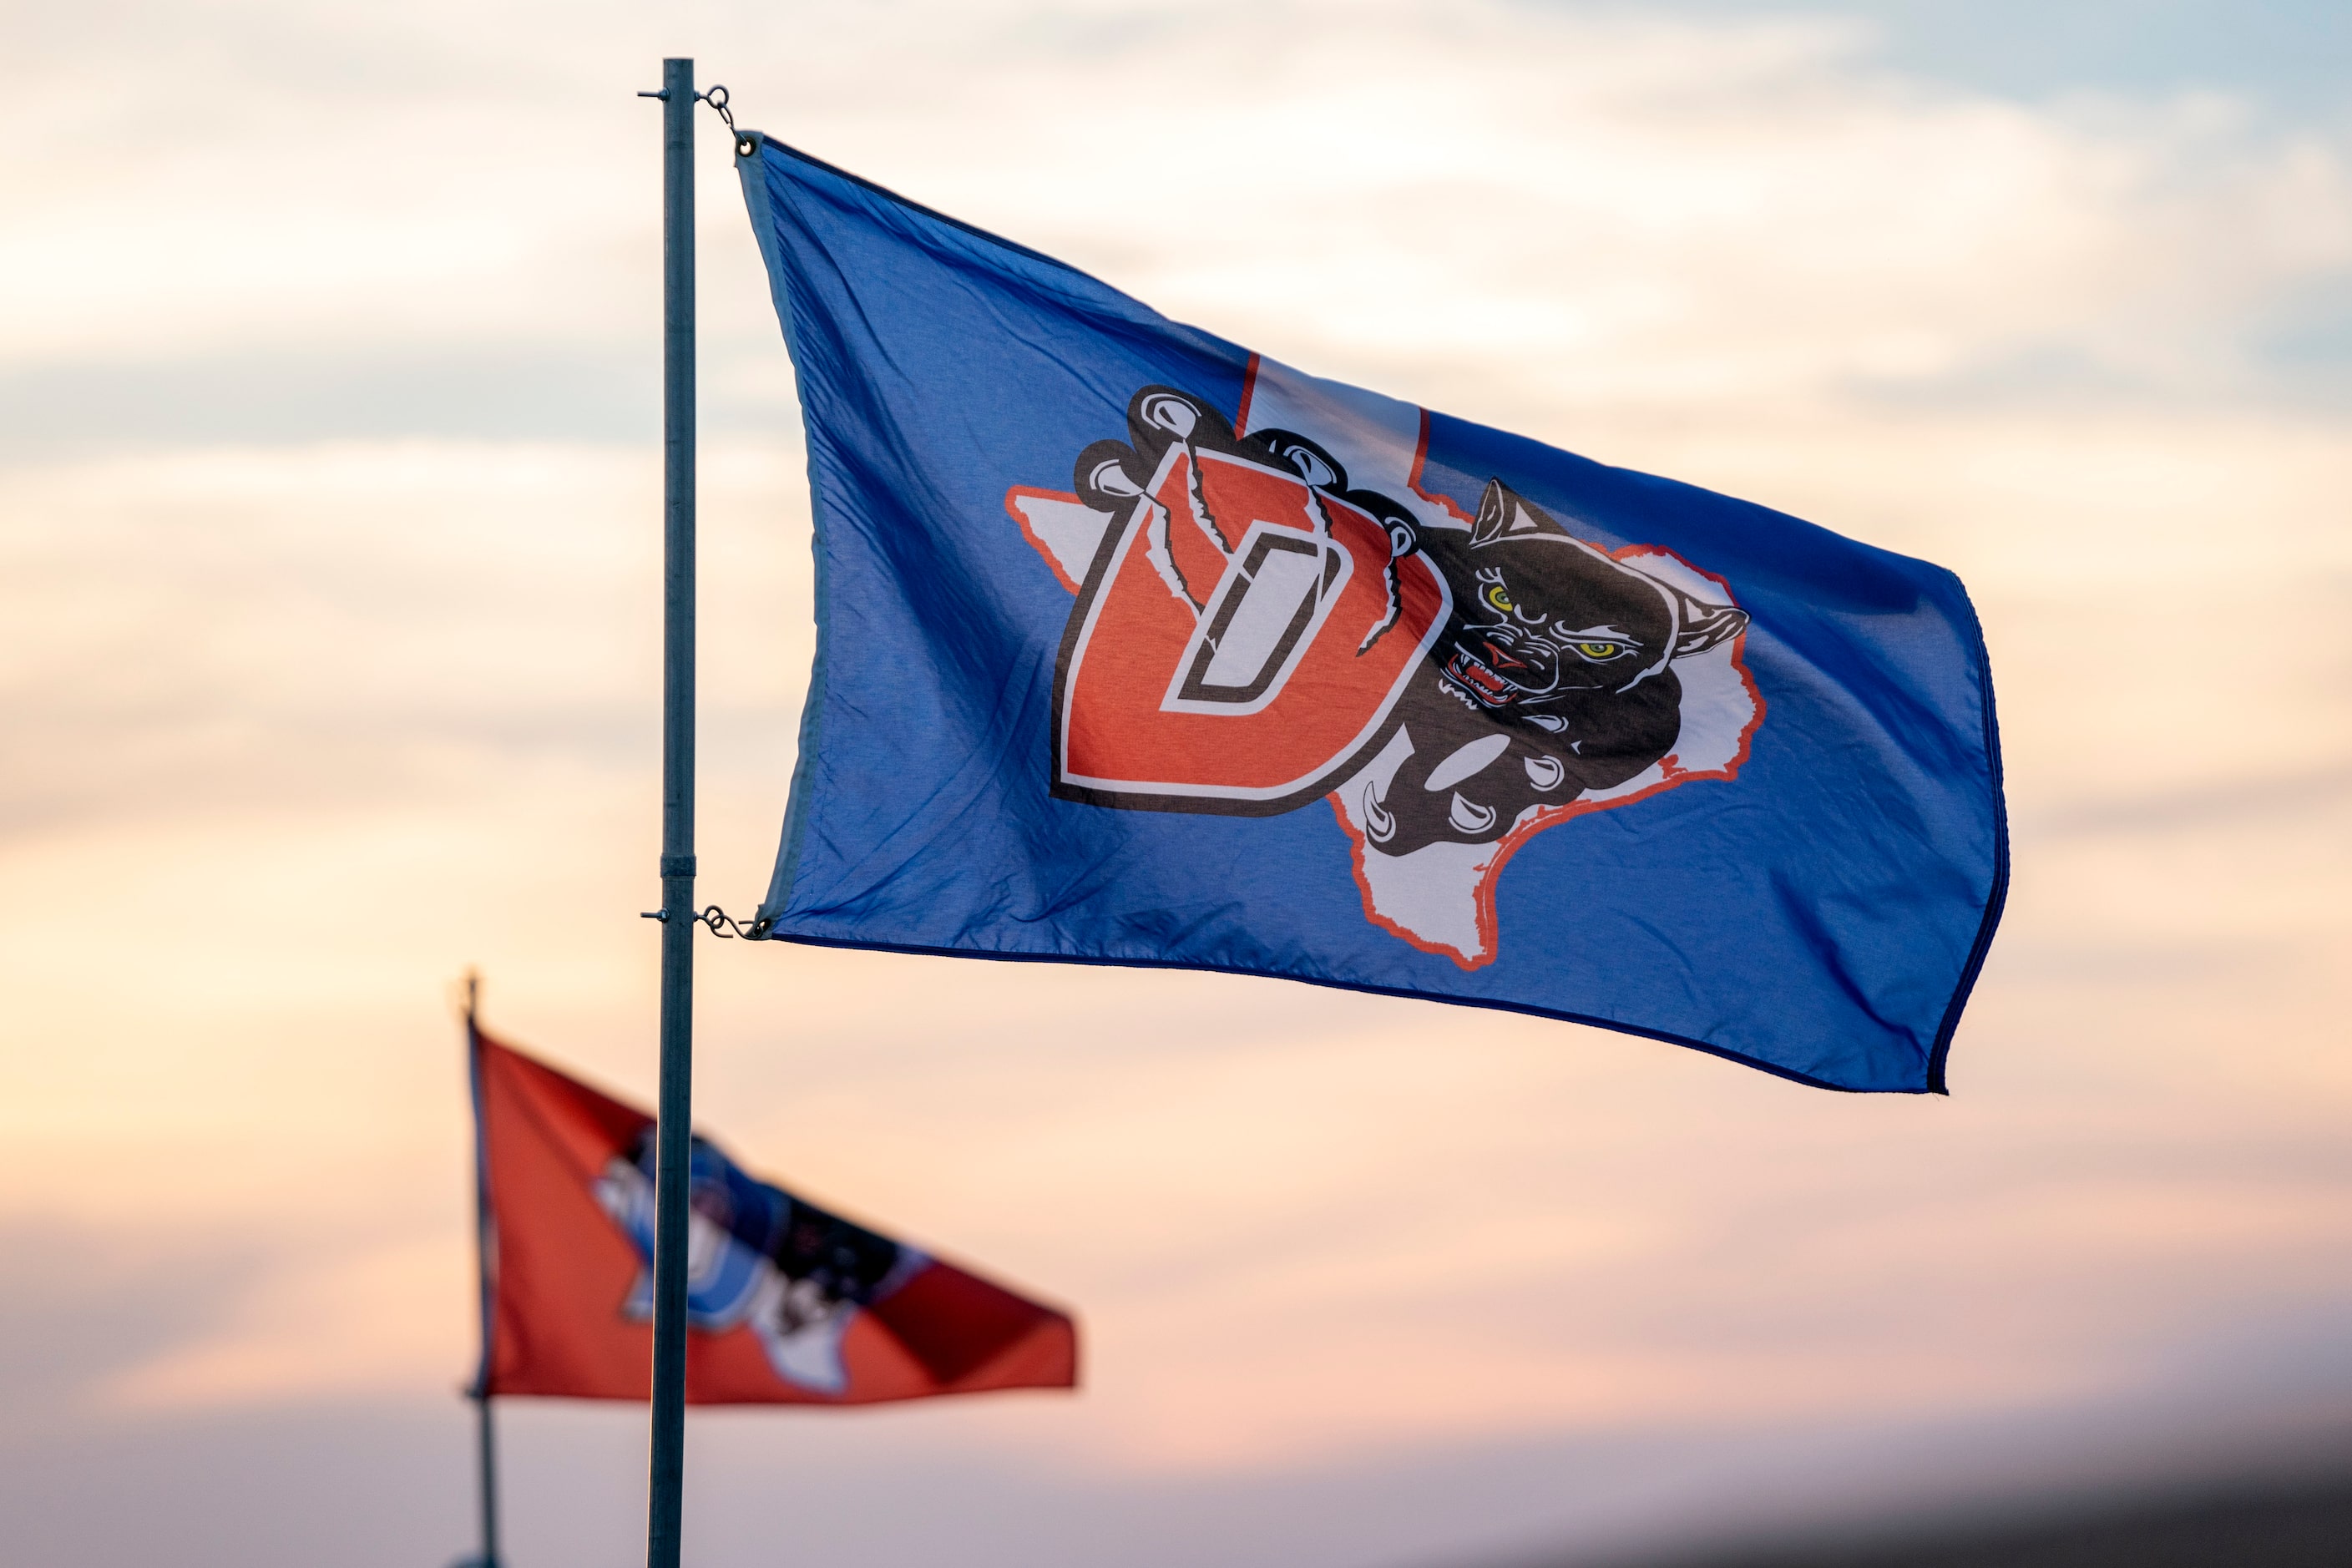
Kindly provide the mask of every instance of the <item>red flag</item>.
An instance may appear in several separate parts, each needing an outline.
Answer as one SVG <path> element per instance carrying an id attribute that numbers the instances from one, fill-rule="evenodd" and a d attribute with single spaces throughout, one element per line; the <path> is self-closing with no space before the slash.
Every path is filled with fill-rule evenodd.
<path id="1" fill-rule="evenodd" d="M 772 1403 L 860 1404 L 1016 1387 L 1073 1387 L 1076 1380 L 1076 1328 L 1071 1317 L 748 1176 L 709 1143 L 697 1139 L 692 1161 L 687 1399 L 691 1404 Z M 653 1118 L 475 1030 L 472 1059 L 484 1224 L 484 1353 L 477 1392 L 646 1401 L 650 1392 Z"/>

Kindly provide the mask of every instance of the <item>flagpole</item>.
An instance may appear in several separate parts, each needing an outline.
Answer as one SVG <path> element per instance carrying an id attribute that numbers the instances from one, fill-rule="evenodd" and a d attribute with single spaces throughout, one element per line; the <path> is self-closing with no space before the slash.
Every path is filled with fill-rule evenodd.
<path id="1" fill-rule="evenodd" d="M 665 625 L 660 1040 L 647 1568 L 677 1568 L 679 1562 L 686 1356 L 686 1255 L 691 1120 L 692 938 L 694 931 L 695 605 L 695 310 L 692 60 L 672 58 L 663 64 L 664 392 L 665 430 Z"/>
<path id="2" fill-rule="evenodd" d="M 479 1559 L 480 1568 L 500 1568 L 496 1467 L 496 1446 L 491 1397 L 486 1391 L 475 1394 L 478 1415 L 478 1437 L 479 1506 L 482 1545 Z"/>
<path id="3" fill-rule="evenodd" d="M 478 1020 L 478 974 L 469 969 L 465 979 L 466 1021 L 469 1068 L 476 1108 L 477 1202 L 476 1205 L 478 1272 L 480 1299 L 480 1364 L 475 1387 L 468 1392 L 477 1406 L 478 1478 L 481 1549 L 478 1561 L 480 1568 L 500 1568 L 494 1418 L 489 1385 L 491 1342 L 491 1265 L 489 1256 L 489 1208 L 484 1134 L 480 1121 L 480 1052 Z"/>

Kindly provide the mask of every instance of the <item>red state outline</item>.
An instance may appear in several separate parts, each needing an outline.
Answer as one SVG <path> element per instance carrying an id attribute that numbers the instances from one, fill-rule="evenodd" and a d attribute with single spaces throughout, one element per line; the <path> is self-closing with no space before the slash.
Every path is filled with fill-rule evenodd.
<path id="1" fill-rule="evenodd" d="M 1064 588 L 1075 596 L 1081 592 L 1082 584 L 1071 579 L 1055 553 L 1035 533 L 1027 517 L 1015 503 L 1019 497 L 1082 505 L 1081 498 L 1072 492 L 1058 491 L 1024 485 L 1015 485 L 1008 489 L 1003 503 L 1006 511 L 1018 525 L 1024 537 L 1045 562 Z"/>

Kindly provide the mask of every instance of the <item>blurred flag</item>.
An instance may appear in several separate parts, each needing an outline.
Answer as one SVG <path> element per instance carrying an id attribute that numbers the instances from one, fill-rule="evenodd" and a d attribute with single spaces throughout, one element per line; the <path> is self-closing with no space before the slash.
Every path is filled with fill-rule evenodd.
<path id="1" fill-rule="evenodd" d="M 1070 1317 L 747 1175 L 714 1146 L 698 1138 L 692 1159 L 687 1397 L 689 1403 L 868 1403 L 1017 1387 L 1076 1386 L 1076 1328 Z M 484 1359 L 478 1393 L 640 1400 L 649 1397 L 654 1119 L 475 1030 L 472 1056 L 486 1226 Z"/>
<path id="2" fill-rule="evenodd" d="M 1227 970 L 1548 1015 L 1675 1041 L 1829 1088 L 1940 1092 L 1947 1049 L 2000 913 L 2008 859 L 1990 671 L 1974 612 L 1954 575 L 1748 503 L 1615 468 L 1293 370 L 1159 314 L 1086 275 L 755 135 L 739 168 L 797 372 L 815 505 L 819 646 L 779 860 L 755 936 L 938 953 Z M 1437 210 L 1397 221 L 1493 221 Z"/>

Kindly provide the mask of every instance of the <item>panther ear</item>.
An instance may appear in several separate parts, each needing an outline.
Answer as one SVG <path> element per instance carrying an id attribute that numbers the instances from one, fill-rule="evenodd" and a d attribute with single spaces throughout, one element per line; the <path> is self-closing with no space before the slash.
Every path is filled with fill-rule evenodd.
<path id="1" fill-rule="evenodd" d="M 1491 479 L 1484 490 L 1473 524 L 1471 542 L 1475 545 L 1483 545 L 1501 535 L 1505 515 L 1508 509 L 1508 492 L 1497 479 Z"/>
<path id="2" fill-rule="evenodd" d="M 1737 637 L 1747 628 L 1750 618 L 1748 613 L 1735 606 L 1706 602 L 1676 589 L 1679 626 L 1670 658 L 1683 658 L 1700 653 Z"/>
<path id="3" fill-rule="evenodd" d="M 1479 547 L 1506 538 L 1550 536 L 1573 538 L 1560 524 L 1496 479 L 1490 479 L 1483 493 L 1473 524 L 1471 544 Z"/>

